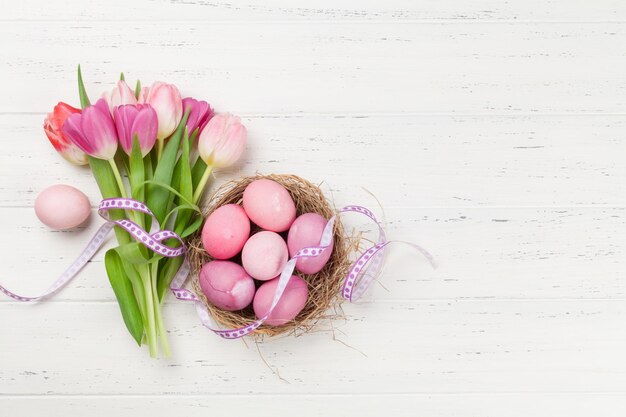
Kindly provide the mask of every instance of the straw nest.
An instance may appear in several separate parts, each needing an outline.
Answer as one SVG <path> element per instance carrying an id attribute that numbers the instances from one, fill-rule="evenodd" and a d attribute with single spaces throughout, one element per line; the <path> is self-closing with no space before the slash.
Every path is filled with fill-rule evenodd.
<path id="1" fill-rule="evenodd" d="M 349 254 L 352 240 L 346 236 L 341 222 L 337 221 L 335 225 L 334 244 L 333 252 L 328 262 L 320 272 L 310 275 L 298 274 L 308 283 L 309 297 L 304 308 L 294 320 L 281 326 L 273 326 L 261 325 L 254 334 L 273 336 L 281 334 L 292 334 L 309 331 L 320 319 L 333 316 L 328 312 L 340 302 L 340 292 L 343 281 L 349 267 Z M 319 187 L 304 179 L 293 175 L 256 175 L 232 181 L 223 185 L 207 200 L 207 204 L 203 211 L 205 218 L 218 208 L 227 204 L 241 204 L 244 190 L 252 181 L 264 178 L 276 181 L 288 190 L 294 200 L 297 210 L 297 215 L 314 212 L 329 220 L 336 212 Z M 200 288 L 198 274 L 203 264 L 212 259 L 203 248 L 200 231 L 189 240 L 189 258 L 191 265 L 192 284 L 195 292 L 206 306 L 214 319 L 222 326 L 229 329 L 242 327 L 256 320 L 252 305 L 243 310 L 231 312 L 222 310 L 212 305 L 206 298 Z M 260 230 L 253 225 L 252 233 Z"/>

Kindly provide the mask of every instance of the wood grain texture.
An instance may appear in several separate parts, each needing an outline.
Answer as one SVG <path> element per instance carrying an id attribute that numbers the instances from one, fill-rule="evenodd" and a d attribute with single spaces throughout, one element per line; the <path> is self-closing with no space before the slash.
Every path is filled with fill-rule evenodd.
<path id="1" fill-rule="evenodd" d="M 389 238 L 416 242 L 428 248 L 437 257 L 438 269 L 432 271 L 427 262 L 411 250 L 400 246 L 391 249 L 386 267 L 378 285 L 374 285 L 368 299 L 374 300 L 535 299 L 626 299 L 626 283 L 623 279 L 624 263 L 626 252 L 626 208 L 595 208 L 511 208 L 489 209 L 478 208 L 450 209 L 417 208 L 386 208 Z M 17 244 L 9 239 L 0 241 L 0 251 L 17 250 L 15 261 L 5 265 L 3 283 L 16 291 L 33 294 L 46 288 L 55 275 L 60 274 L 102 222 L 96 218 L 86 229 L 72 232 L 52 232 L 39 224 L 31 208 L 2 208 L 0 212 L 0 226 L 10 236 L 22 236 Z M 103 264 L 104 251 L 100 251 L 77 279 L 51 301 L 109 301 L 113 299 Z M 344 220 L 349 228 L 368 232 L 365 237 L 376 238 L 372 225 L 347 215 Z M 23 264 L 28 264 L 29 277 L 24 277 Z M 0 304 L 11 301 L 2 297 Z"/>
<path id="2" fill-rule="evenodd" d="M 130 81 L 139 78 L 145 83 L 164 79 L 179 85 L 183 93 L 208 98 L 219 110 L 240 113 L 424 113 L 518 114 L 547 113 L 626 113 L 624 90 L 626 74 L 622 69 L 623 47 L 626 37 L 626 23 L 584 23 L 576 24 L 542 23 L 452 24 L 404 24 L 384 23 L 364 24 L 231 22 L 220 24 L 136 21 L 122 22 L 9 22 L 0 25 L 0 38 L 12 47 L 0 49 L 0 77 L 6 82 L 3 93 L 12 99 L 0 101 L 0 112 L 45 112 L 59 100 L 76 100 L 76 64 L 82 63 L 88 88 L 93 96 L 116 80 L 121 69 Z"/>
<path id="3" fill-rule="evenodd" d="M 606 417 L 621 417 L 626 401 L 622 393 L 556 393 L 534 393 L 484 394 L 467 393 L 451 394 L 369 394 L 363 395 L 350 394 L 346 395 L 244 395 L 230 396 L 226 395 L 152 396 L 32 396 L 4 397 L 0 402 L 17 417 L 29 417 L 45 408 L 49 417 L 65 417 L 67 410 L 92 417 L 107 417 L 113 414 L 124 415 L 137 408 L 150 415 L 168 415 L 177 414 L 192 417 L 222 412 L 227 404 L 238 398 L 237 413 L 259 414 L 259 410 L 270 409 L 281 415 L 292 413 L 296 403 L 299 417 L 325 417 L 330 414 L 341 415 L 356 415 L 364 417 L 377 417 L 384 414 L 399 415 L 412 415 L 417 410 L 425 415 L 437 417 L 499 417 L 503 415 L 514 417 L 526 417 L 530 415 L 549 415 L 555 417 L 584 417 L 598 413 Z"/>
<path id="4" fill-rule="evenodd" d="M 626 202 L 623 185 L 626 181 L 626 166 L 623 162 L 626 146 L 622 138 L 626 125 L 626 116 L 525 116 L 521 117 L 505 116 L 376 116 L 364 117 L 304 116 L 294 117 L 246 117 L 244 121 L 251 131 L 244 163 L 226 172 L 216 173 L 217 184 L 235 176 L 260 172 L 295 173 L 318 183 L 325 182 L 339 205 L 351 203 L 376 204 L 362 188 L 369 190 L 387 207 L 433 207 L 554 206 L 561 207 L 584 206 L 623 206 Z M 59 157 L 48 143 L 42 131 L 43 115 L 0 115 L 0 130 L 6 133 L 0 139 L 4 151 L 0 155 L 0 175 L 7 180 L 0 182 L 0 207 L 31 207 L 38 191 L 54 183 L 71 183 L 86 191 L 94 205 L 99 199 L 99 193 L 89 170 L 72 166 Z M 13 169 L 17 161 L 24 171 Z"/>
<path id="5" fill-rule="evenodd" d="M 98 21 L 107 20 L 122 21 L 131 19 L 154 20 L 192 20 L 226 21 L 232 20 L 253 21 L 266 20 L 311 22 L 324 21 L 372 21 L 387 20 L 395 22 L 420 21 L 431 23 L 465 21 L 473 22 L 508 21 L 619 21 L 626 20 L 626 13 L 618 0 L 600 0 L 592 2 L 581 0 L 559 0 L 547 2 L 539 0 L 501 2 L 497 0 L 483 0 L 468 2 L 453 0 L 396 0 L 389 2 L 366 0 L 356 2 L 348 0 L 319 0 L 315 2 L 295 2 L 287 0 L 255 0 L 219 1 L 197 0 L 139 0 L 130 2 L 115 0 L 100 4 L 94 4 L 86 8 L 81 0 L 69 0 L 62 3 L 50 2 L 43 7 L 39 1 L 14 2 L 9 0 L 2 0 L 3 12 L 2 20 L 31 20 Z"/>
<path id="6" fill-rule="evenodd" d="M 100 223 L 96 215 L 85 228 L 63 233 L 50 231 L 37 222 L 32 205 L 38 192 L 50 184 L 68 183 L 85 191 L 95 206 L 100 197 L 89 171 L 66 164 L 48 144 L 42 132 L 42 119 L 58 100 L 77 104 L 75 66 L 81 62 L 92 99 L 113 84 L 122 69 L 129 80 L 167 80 L 180 86 L 183 93 L 207 99 L 219 110 L 241 114 L 251 135 L 244 163 L 215 177 L 214 185 L 255 172 L 295 173 L 321 184 L 337 205 L 364 204 L 385 218 L 389 237 L 417 242 L 435 253 L 439 267 L 434 271 L 413 252 L 399 246 L 391 250 L 383 275 L 362 302 L 344 306 L 344 320 L 321 322 L 316 333 L 261 342 L 223 341 L 201 327 L 191 305 L 168 300 L 164 309 L 175 357 L 153 361 L 127 335 L 98 253 L 80 276 L 54 299 L 31 306 L 0 298 L 0 407 L 17 417 L 34 415 L 151 416 L 226 414 L 282 415 L 295 410 L 302 416 L 357 415 L 499 416 L 623 416 L 626 412 L 626 188 L 626 89 L 626 6 L 617 0 L 581 1 L 355 1 L 149 0 L 97 3 L 0 0 L 0 77 L 4 81 L 0 107 L 0 226 L 7 237 L 0 240 L 4 268 L 0 282 L 19 292 L 36 293 L 66 267 Z M 348 228 L 373 233 L 372 225 L 351 216 L 344 219 Z"/>
<path id="7" fill-rule="evenodd" d="M 622 360 L 626 342 L 623 323 L 626 318 L 626 301 L 453 301 L 367 303 L 345 306 L 346 321 L 334 321 L 335 336 L 344 343 L 332 341 L 328 323 L 321 323 L 318 332 L 297 337 L 279 338 L 262 344 L 260 349 L 266 361 L 278 371 L 284 380 L 277 378 L 262 360 L 253 341 L 226 343 L 208 332 L 199 324 L 193 306 L 181 303 L 167 305 L 164 312 L 174 355 L 170 360 L 153 360 L 127 336 L 115 303 L 51 303 L 36 306 L 0 304 L 0 326 L 13 337 L 3 342 L 3 362 L 0 372 L 4 394 L 191 394 L 259 394 L 444 393 L 623 392 L 626 385 L 626 362 Z"/>

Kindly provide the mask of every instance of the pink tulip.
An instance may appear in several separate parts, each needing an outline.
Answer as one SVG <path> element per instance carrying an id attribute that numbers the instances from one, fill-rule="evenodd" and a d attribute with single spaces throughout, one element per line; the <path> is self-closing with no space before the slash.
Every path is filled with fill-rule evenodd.
<path id="1" fill-rule="evenodd" d="M 113 159 L 117 149 L 118 141 L 115 126 L 105 99 L 99 99 L 96 104 L 88 107 L 83 110 L 82 114 L 73 114 L 69 116 L 63 125 L 62 130 L 65 135 L 79 148 L 84 152 L 91 156 L 99 159 L 108 160 Z"/>
<path id="2" fill-rule="evenodd" d="M 137 104 L 137 99 L 132 89 L 128 86 L 126 82 L 120 79 L 117 84 L 117 86 L 112 91 L 103 93 L 102 99 L 105 99 L 108 104 L 111 114 L 113 114 L 115 108 L 121 105 L 132 104 Z"/>
<path id="3" fill-rule="evenodd" d="M 228 114 L 221 114 L 213 117 L 208 123 L 200 135 L 198 146 L 200 156 L 210 167 L 219 168 L 227 167 L 235 163 L 241 156 L 245 148 L 247 136 L 247 132 L 245 127 L 241 122 L 239 117 Z"/>
<path id="4" fill-rule="evenodd" d="M 198 128 L 200 133 L 209 121 L 214 116 L 214 111 L 206 101 L 200 101 L 190 97 L 188 97 L 182 100 L 184 110 L 190 109 L 190 113 L 188 117 L 186 126 L 189 136 Z"/>
<path id="5" fill-rule="evenodd" d="M 139 103 L 146 104 L 150 104 L 156 112 L 158 121 L 158 125 L 157 138 L 161 141 L 172 134 L 182 119 L 183 113 L 182 99 L 179 91 L 175 85 L 159 82 L 155 82 L 148 88 L 142 89 L 139 99 Z"/>
<path id="6" fill-rule="evenodd" d="M 149 105 L 123 105 L 116 108 L 114 112 L 114 121 L 121 146 L 126 153 L 130 155 L 132 148 L 133 139 L 137 134 L 143 158 L 149 153 L 155 144 L 158 126 L 157 114 L 153 108 Z"/>
<path id="7" fill-rule="evenodd" d="M 73 107 L 60 101 L 54 108 L 52 113 L 49 113 L 44 121 L 44 130 L 50 142 L 60 155 L 68 161 L 77 165 L 84 165 L 88 163 L 87 155 L 65 136 L 62 131 L 62 127 L 68 117 L 74 114 L 80 114 L 81 110 Z"/>

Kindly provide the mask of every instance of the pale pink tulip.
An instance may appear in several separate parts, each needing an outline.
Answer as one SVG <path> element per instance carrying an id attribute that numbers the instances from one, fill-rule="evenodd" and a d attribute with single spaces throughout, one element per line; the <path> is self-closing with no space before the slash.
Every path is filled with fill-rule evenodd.
<path id="1" fill-rule="evenodd" d="M 172 84 L 168 84 L 161 82 L 155 82 L 148 88 L 142 89 L 139 99 L 139 103 L 144 104 L 150 104 L 157 114 L 158 124 L 157 138 L 160 142 L 172 134 L 182 119 L 183 113 L 182 99 L 179 90 Z"/>
<path id="2" fill-rule="evenodd" d="M 215 115 L 208 123 L 202 131 L 199 138 L 198 147 L 201 158 L 206 162 L 208 166 L 215 168 L 222 168 L 227 167 L 235 163 L 241 156 L 245 148 L 247 137 L 247 131 L 245 127 L 241 122 L 239 117 L 228 114 L 222 114 L 220 115 Z"/>
<path id="3" fill-rule="evenodd" d="M 115 108 L 122 105 L 133 104 L 137 104 L 137 99 L 133 91 L 127 84 L 124 80 L 119 80 L 116 87 L 112 91 L 103 93 L 102 99 L 105 99 L 109 107 L 111 114 L 113 114 Z"/>

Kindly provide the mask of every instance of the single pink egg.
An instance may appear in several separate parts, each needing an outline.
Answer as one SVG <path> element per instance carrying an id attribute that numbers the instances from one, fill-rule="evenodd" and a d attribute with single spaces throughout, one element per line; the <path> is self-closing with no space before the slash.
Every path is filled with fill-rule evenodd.
<path id="1" fill-rule="evenodd" d="M 278 276 L 285 266 L 288 260 L 288 250 L 285 242 L 281 236 L 276 233 L 268 231 L 261 231 L 250 237 L 243 247 L 241 259 L 243 267 L 250 276 L 259 280 L 269 280 Z"/>
<path id="2" fill-rule="evenodd" d="M 40 192 L 36 199 L 34 204 L 35 212 L 40 221 L 47 226 L 54 229 L 61 230 L 71 229 L 80 225 L 88 219 L 91 213 L 91 207 L 87 196 L 79 190 L 73 187 L 66 185 L 53 185 Z"/>
<path id="3" fill-rule="evenodd" d="M 202 291 L 210 302 L 217 307 L 227 311 L 235 311 L 243 309 L 250 304 L 253 299 L 255 291 L 255 285 L 253 280 L 240 265 L 230 261 L 212 261 L 203 265 L 199 274 L 199 280 Z"/>
<path id="4" fill-rule="evenodd" d="M 242 249 L 250 234 L 250 222 L 244 210 L 241 206 L 234 204 L 227 204 L 214 211 L 206 220 L 202 232 L 202 238 L 203 246 L 210 256 L 216 259 L 228 259 L 238 254 Z"/>
<path id="5" fill-rule="evenodd" d="M 274 181 L 266 179 L 260 179 L 254 181 L 247 186 L 243 195 L 243 206 L 250 220 L 262 228 L 270 231 L 281 232 L 288 230 L 295 219 L 296 215 L 296 208 L 294 202 L 289 193 L 283 186 Z"/>
<path id="6" fill-rule="evenodd" d="M 302 310 L 306 304 L 308 295 L 308 290 L 307 283 L 302 279 L 296 275 L 292 275 L 278 303 L 268 318 L 265 323 L 272 326 L 277 326 L 282 325 L 294 319 Z M 257 318 L 262 318 L 268 313 L 280 278 L 276 278 L 262 284 L 258 289 L 254 298 L 253 307 L 255 314 Z"/>
<path id="7" fill-rule="evenodd" d="M 327 222 L 321 215 L 314 213 L 307 213 L 298 217 L 294 222 L 290 228 L 287 241 L 289 252 L 289 256 L 292 257 L 300 250 L 306 247 L 318 246 Z M 331 255 L 334 244 L 332 240 L 330 246 L 316 257 L 299 258 L 296 264 L 296 268 L 301 272 L 305 274 L 313 274 L 319 272 L 327 263 Z"/>

